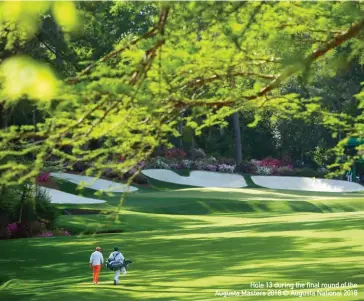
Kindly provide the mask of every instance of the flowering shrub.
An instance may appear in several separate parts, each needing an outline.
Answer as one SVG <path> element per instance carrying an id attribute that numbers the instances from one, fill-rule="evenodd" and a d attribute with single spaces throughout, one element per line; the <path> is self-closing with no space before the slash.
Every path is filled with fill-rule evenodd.
<path id="1" fill-rule="evenodd" d="M 238 172 L 250 174 L 256 174 L 257 172 L 257 166 L 255 165 L 251 162 L 243 162 L 236 166 L 236 167 L 235 171 Z"/>
<path id="2" fill-rule="evenodd" d="M 217 170 L 217 166 L 212 164 L 203 164 L 201 169 L 203 170 L 210 171 L 215 171 Z"/>
<path id="3" fill-rule="evenodd" d="M 57 229 L 53 231 L 53 235 L 56 236 L 70 236 L 70 232 L 66 230 L 61 229 Z"/>
<path id="4" fill-rule="evenodd" d="M 193 166 L 193 161 L 189 160 L 185 159 L 187 160 L 178 161 L 176 160 L 169 163 L 170 168 L 173 169 L 191 169 L 192 164 Z"/>
<path id="5" fill-rule="evenodd" d="M 276 174 L 282 176 L 294 176 L 296 173 L 292 166 L 293 165 L 291 165 L 287 166 L 281 167 L 276 170 Z"/>
<path id="6" fill-rule="evenodd" d="M 10 235 L 12 235 L 18 231 L 19 229 L 19 224 L 17 223 L 10 223 L 12 224 L 8 224 L 7 227 L 7 228 L 10 233 Z"/>
<path id="7" fill-rule="evenodd" d="M 198 159 L 205 158 L 206 156 L 206 155 L 203 149 L 201 148 L 192 148 L 191 151 L 191 155 L 193 159 Z"/>
<path id="8" fill-rule="evenodd" d="M 222 164 L 218 165 L 218 170 L 222 172 L 224 172 L 233 173 L 236 167 L 236 165 L 229 165 L 225 164 Z"/>
<path id="9" fill-rule="evenodd" d="M 200 170 L 204 170 L 205 163 L 202 161 L 194 161 L 192 165 L 191 166 L 192 169 Z"/>
<path id="10" fill-rule="evenodd" d="M 215 158 L 211 157 L 207 159 L 197 160 L 195 161 L 186 159 L 182 160 L 169 159 L 159 157 L 153 158 L 145 165 L 146 168 L 167 169 L 183 169 L 213 171 L 217 171 L 233 173 L 235 169 L 235 165 L 224 164 L 220 164 L 216 163 Z"/>
<path id="11" fill-rule="evenodd" d="M 183 163 L 172 162 L 174 163 L 170 163 L 169 165 L 170 169 L 182 169 L 184 168 L 182 164 Z"/>
<path id="12" fill-rule="evenodd" d="M 292 175 L 294 174 L 293 167 L 291 164 L 287 165 L 286 161 L 270 158 L 265 158 L 265 159 L 258 161 L 260 160 L 251 160 L 251 162 L 256 168 L 256 173 L 260 175 Z"/>
<path id="13" fill-rule="evenodd" d="M 42 174 L 38 175 L 37 180 L 38 182 L 43 183 L 47 182 L 48 181 L 50 177 L 50 173 L 48 172 L 44 173 L 40 173 Z"/>
<path id="14" fill-rule="evenodd" d="M 69 231 L 61 229 L 57 229 L 52 232 L 53 231 L 47 231 L 42 233 L 37 236 L 41 237 L 45 237 L 62 236 L 69 236 L 72 234 Z"/>
<path id="15" fill-rule="evenodd" d="M 182 164 L 184 168 L 189 169 L 190 169 L 193 163 L 193 161 L 189 160 L 182 160 Z"/>
<path id="16" fill-rule="evenodd" d="M 260 161 L 255 161 L 258 166 L 274 168 L 277 168 L 282 167 L 286 165 L 283 161 L 276 159 L 270 158 L 266 158 Z"/>
<path id="17" fill-rule="evenodd" d="M 52 232 L 50 231 L 46 232 L 45 232 L 39 235 L 39 237 L 50 237 L 54 236 Z"/>
<path id="18" fill-rule="evenodd" d="M 257 166 L 257 173 L 260 175 L 270 175 L 274 173 L 274 168 L 265 166 Z"/>
<path id="19" fill-rule="evenodd" d="M 170 165 L 164 162 L 163 158 L 161 157 L 155 157 L 157 158 L 153 158 L 145 164 L 146 168 L 149 168 L 154 169 L 152 168 L 159 169 L 170 169 Z"/>
<path id="20" fill-rule="evenodd" d="M 195 161 L 192 165 L 193 169 L 199 170 L 214 171 L 226 172 L 233 173 L 235 169 L 235 165 L 219 164 L 208 164 L 203 161 L 204 160 L 198 160 L 200 161 Z"/>
<path id="21" fill-rule="evenodd" d="M 204 160 L 208 163 L 213 164 L 217 162 L 217 159 L 215 157 L 211 156 L 207 158 Z"/>
<path id="22" fill-rule="evenodd" d="M 166 158 L 175 158 L 184 159 L 187 155 L 182 149 L 176 148 L 172 148 L 174 149 L 166 150 L 164 154 Z"/>

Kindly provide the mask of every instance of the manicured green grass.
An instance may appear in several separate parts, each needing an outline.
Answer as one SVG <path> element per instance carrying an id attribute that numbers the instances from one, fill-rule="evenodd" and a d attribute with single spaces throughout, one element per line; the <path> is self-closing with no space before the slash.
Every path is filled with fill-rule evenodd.
<path id="1" fill-rule="evenodd" d="M 364 225 L 362 221 L 364 213 L 296 214 L 257 218 L 253 216 L 242 218 L 238 215 L 217 216 L 201 215 L 191 217 L 173 215 L 167 216 L 169 226 L 165 225 L 159 231 L 155 227 L 149 231 L 126 232 L 122 234 L 96 235 L 76 237 L 38 238 L 1 241 L 2 264 L 0 300 L 23 300 L 27 301 L 64 300 L 94 300 L 98 299 L 115 300 L 217 300 L 216 290 L 225 291 L 249 289 L 252 281 L 295 282 L 323 282 L 332 283 L 350 281 L 360 285 L 359 292 L 363 287 L 362 262 L 364 258 Z M 115 288 L 112 284 L 112 273 L 104 268 L 102 272 L 100 286 L 92 286 L 91 273 L 87 266 L 87 260 L 96 245 L 101 245 L 106 256 L 116 244 L 120 246 L 124 255 L 134 261 L 127 275 L 122 278 L 122 285 Z M 330 298 L 330 300 L 363 300 L 360 296 L 356 298 Z M 297 297 L 286 298 L 268 297 L 272 300 L 297 300 Z M 306 297 L 305 300 L 322 300 L 322 297 Z M 262 300 L 256 297 L 244 297 L 244 300 Z M 240 301 L 242 297 L 231 298 Z"/>
<path id="2" fill-rule="evenodd" d="M 364 194 L 340 194 L 320 193 L 316 195 L 308 192 L 306 196 L 303 193 L 275 191 L 264 189 L 229 189 L 217 188 L 213 189 L 195 188 L 193 189 L 186 189 L 163 192 L 159 192 L 144 194 L 131 194 L 127 196 L 124 204 L 127 209 L 137 211 L 154 213 L 173 214 L 220 214 L 233 213 L 272 212 L 281 213 L 304 212 L 328 212 L 351 211 L 364 210 Z"/>
<path id="3" fill-rule="evenodd" d="M 114 215 L 62 216 L 57 225 L 82 234 L 69 237 L 23 239 L 0 241 L 1 258 L 0 289 L 0 300 L 9 301 L 118 300 L 218 300 L 223 297 L 215 296 L 216 291 L 230 291 L 250 289 L 250 282 L 323 282 L 327 283 L 352 282 L 359 285 L 359 295 L 350 297 L 255 297 L 229 297 L 229 300 L 305 300 L 309 301 L 334 300 L 363 300 L 364 277 L 362 271 L 364 256 L 364 193 L 317 193 L 260 189 L 213 189 L 190 188 L 174 190 L 155 190 L 147 189 L 128 194 L 120 211 L 118 207 L 121 195 L 102 196 L 108 203 L 99 205 L 62 205 L 63 208 L 104 209 Z M 99 244 L 107 257 L 115 245 L 119 246 L 125 256 L 133 261 L 127 275 L 121 278 L 121 286 L 112 286 L 113 273 L 105 269 L 102 272 L 100 286 L 94 286 L 88 264 L 89 255 Z M 117 229 L 124 232 L 115 234 L 84 234 Z M 63 184 L 62 188 L 70 192 L 75 192 L 75 185 Z M 94 191 L 85 188 L 83 194 L 91 198 Z"/>
<path id="4" fill-rule="evenodd" d="M 183 225 L 190 224 L 198 224 L 197 220 L 184 217 L 180 218 L 178 224 L 173 216 L 149 214 L 140 213 L 122 210 L 120 213 L 105 215 L 101 214 L 95 215 L 62 215 L 59 219 L 57 225 L 59 228 L 63 228 L 68 230 L 75 234 L 92 234 L 100 232 L 112 231 L 129 232 L 162 230 L 173 229 L 173 230 L 182 228 Z"/>
<path id="5" fill-rule="evenodd" d="M 261 188 L 242 188 L 238 189 L 220 188 L 186 188 L 179 186 L 179 189 L 170 187 L 167 189 L 163 182 L 156 190 L 146 189 L 131 193 L 126 194 L 122 205 L 124 209 L 139 212 L 144 212 L 162 214 L 179 214 L 190 215 L 198 214 L 255 213 L 273 212 L 278 213 L 307 212 L 336 212 L 364 210 L 364 193 L 339 193 L 317 192 L 294 191 L 284 190 L 273 190 Z M 64 205 L 58 205 L 59 208 L 77 208 L 107 210 L 118 210 L 123 194 L 119 193 L 114 193 L 113 197 L 106 194 L 99 196 L 94 195 L 95 191 L 90 189 L 83 189 L 81 195 L 93 198 L 98 198 L 108 201 L 104 204 Z M 61 189 L 70 193 L 78 194 L 77 188 L 76 184 L 66 183 L 62 185 Z"/>

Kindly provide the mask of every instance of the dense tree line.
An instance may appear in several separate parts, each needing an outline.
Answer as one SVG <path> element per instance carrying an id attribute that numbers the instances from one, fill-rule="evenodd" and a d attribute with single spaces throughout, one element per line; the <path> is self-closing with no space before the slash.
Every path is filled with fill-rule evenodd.
<path id="1" fill-rule="evenodd" d="M 311 161 L 319 165 L 335 162 L 347 169 L 355 158 L 343 157 L 345 139 L 351 136 L 363 137 L 363 95 L 360 84 L 363 79 L 363 7 L 361 2 L 188 2 L 181 3 L 123 2 L 39 2 L 31 6 L 26 2 L 12 3 L 3 2 L 1 8 L 9 13 L 0 17 L 1 108 L 0 157 L 1 183 L 9 185 L 33 179 L 40 171 L 44 162 L 53 157 L 71 166 L 81 161 L 93 163 L 88 172 L 100 174 L 105 167 L 125 171 L 152 154 L 158 146 L 182 145 L 187 148 L 198 146 L 217 156 L 236 156 L 237 161 L 254 158 L 291 156 L 294 160 Z M 121 153 L 128 159 L 122 162 L 110 160 Z M 329 155 L 325 151 L 337 146 Z M 90 148 L 90 141 L 97 143 Z"/>

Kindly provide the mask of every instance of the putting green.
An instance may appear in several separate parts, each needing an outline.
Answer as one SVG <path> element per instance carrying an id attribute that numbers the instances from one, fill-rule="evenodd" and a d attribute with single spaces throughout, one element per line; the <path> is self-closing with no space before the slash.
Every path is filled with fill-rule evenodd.
<path id="1" fill-rule="evenodd" d="M 113 222 L 104 215 L 63 216 L 59 225 L 80 230 L 121 229 L 125 233 L 9 240 L 0 242 L 2 269 L 0 279 L 0 300 L 12 301 L 79 300 L 218 300 L 222 298 L 221 293 L 245 290 L 252 292 L 251 282 L 296 283 L 318 282 L 323 283 L 351 282 L 358 285 L 359 296 L 341 296 L 331 297 L 315 296 L 300 298 L 296 296 L 271 296 L 267 297 L 251 296 L 229 297 L 229 300 L 306 300 L 310 301 L 329 300 L 363 300 L 364 279 L 362 271 L 364 256 L 364 193 L 318 193 L 270 190 L 266 189 L 193 189 L 159 191 L 147 190 L 128 194 L 117 221 Z M 97 245 L 103 247 L 104 255 L 108 255 L 116 244 L 120 247 L 125 257 L 134 261 L 126 276 L 121 278 L 122 285 L 116 287 L 112 285 L 112 273 L 106 269 L 102 270 L 100 286 L 94 286 L 88 264 L 89 255 Z M 75 205 L 74 208 L 101 208 L 116 211 L 120 195 L 106 198 L 108 205 Z M 192 205 L 197 202 L 210 205 L 210 209 L 203 212 Z M 235 203 L 254 205 L 253 210 L 244 210 Z M 320 211 L 309 210 L 311 205 L 318 207 Z M 225 204 L 224 210 L 217 205 L 219 201 Z M 309 208 L 299 208 L 300 201 Z M 177 214 L 181 208 L 188 214 Z M 68 186 L 67 192 L 71 192 L 73 186 Z M 169 207 L 170 214 L 164 214 Z M 85 190 L 84 195 L 92 192 Z M 309 292 L 307 288 L 300 292 Z"/>

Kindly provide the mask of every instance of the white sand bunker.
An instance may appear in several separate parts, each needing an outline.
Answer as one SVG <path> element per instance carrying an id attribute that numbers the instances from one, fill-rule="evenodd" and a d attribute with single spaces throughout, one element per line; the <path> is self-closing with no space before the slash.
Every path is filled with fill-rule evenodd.
<path id="1" fill-rule="evenodd" d="M 260 186 L 273 189 L 297 190 L 308 191 L 335 192 L 352 192 L 363 191 L 364 187 L 356 183 L 338 180 L 319 179 L 315 178 L 301 177 L 293 177 L 271 176 L 251 176 L 254 183 Z"/>
<path id="2" fill-rule="evenodd" d="M 105 201 L 101 200 L 84 197 L 79 196 L 53 189 L 43 187 L 39 188 L 47 192 L 51 199 L 51 203 L 62 204 L 90 204 L 105 203 Z"/>
<path id="3" fill-rule="evenodd" d="M 123 184 L 107 180 L 94 178 L 95 177 L 84 176 L 72 174 L 64 173 L 51 173 L 51 176 L 71 182 L 78 185 L 81 184 L 85 187 L 90 188 L 96 190 L 101 190 L 107 192 L 130 192 L 138 190 L 137 188 L 132 186 L 128 186 Z"/>
<path id="4" fill-rule="evenodd" d="M 246 187 L 247 185 L 243 176 L 235 174 L 220 173 L 216 172 L 200 171 L 192 171 L 188 177 L 181 176 L 174 172 L 169 170 L 161 169 L 147 169 L 142 171 L 143 174 L 149 177 L 160 181 L 183 185 L 202 187 L 214 187 L 231 188 L 235 188 Z"/>

